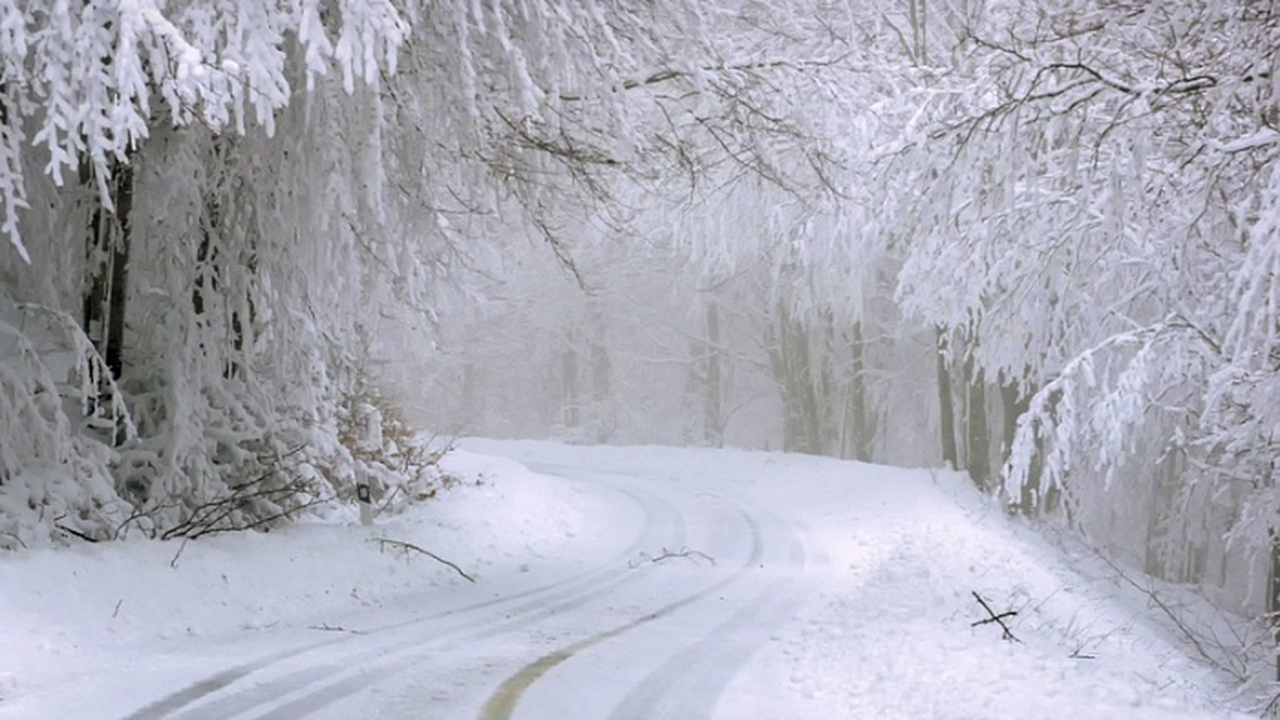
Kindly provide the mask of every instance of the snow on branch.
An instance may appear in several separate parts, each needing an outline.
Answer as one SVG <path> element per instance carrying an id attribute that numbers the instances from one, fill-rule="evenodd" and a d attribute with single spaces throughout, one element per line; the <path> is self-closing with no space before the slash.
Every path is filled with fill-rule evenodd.
<path id="1" fill-rule="evenodd" d="M 1259 130 L 1231 140 L 1220 141 L 1216 140 L 1209 142 L 1210 147 L 1222 153 L 1231 153 L 1246 152 L 1269 147 L 1280 144 L 1280 132 L 1270 128 L 1264 128 Z"/>
<path id="2" fill-rule="evenodd" d="M 123 433 L 121 439 L 126 440 L 136 437 L 137 429 L 122 393 L 106 362 L 90 338 L 86 336 L 78 321 L 67 312 L 36 303 L 20 303 L 15 306 L 18 310 L 51 319 L 71 347 L 71 356 L 74 360 L 74 378 L 78 384 L 75 389 L 75 395 L 79 400 L 81 412 L 86 416 L 100 414 L 105 403 L 109 421 Z"/>
<path id="3" fill-rule="evenodd" d="M 198 0 L 178 7 L 155 0 L 86 0 L 82 3 L 15 4 L 10 0 L 0 0 L 0 68 L 8 79 L 0 88 L 0 228 L 25 262 L 31 262 L 15 217 L 26 206 L 24 177 L 18 151 L 25 139 L 20 129 L 29 123 L 35 128 L 31 141 L 49 152 L 44 171 L 61 187 L 67 171 L 91 164 L 102 188 L 113 160 L 125 163 L 158 122 L 151 104 L 157 97 L 169 106 L 172 125 L 203 124 L 218 132 L 234 122 L 234 131 L 245 133 L 245 105 L 252 106 L 257 122 L 272 135 L 275 116 L 293 97 L 291 73 L 304 72 L 309 89 L 316 77 L 338 68 L 347 93 L 354 92 L 356 80 L 378 86 L 382 72 L 394 73 L 411 28 L 391 0 L 341 0 L 333 23 L 323 18 L 319 0 L 300 4 L 260 0 L 226 3 Z M 304 62 L 299 72 L 287 60 L 291 53 L 302 53 Z"/>
<path id="4" fill-rule="evenodd" d="M 1257 220 L 1251 228 L 1248 255 L 1237 273 L 1232 295 L 1235 302 L 1234 314 L 1226 335 L 1225 350 L 1236 363 L 1246 367 L 1270 363 L 1270 355 L 1280 343 L 1278 332 L 1280 320 L 1280 163 L 1276 163 L 1273 168 L 1257 214 Z"/>
<path id="5" fill-rule="evenodd" d="M 833 68 L 850 58 L 851 52 L 838 57 L 826 59 L 804 60 L 782 59 L 708 65 L 692 70 L 669 68 L 661 69 L 640 77 L 629 78 L 621 81 L 612 90 L 622 90 L 627 91 L 670 82 L 678 79 L 699 80 L 701 76 L 720 73 L 751 73 L 769 70 L 797 70 Z M 562 91 L 557 97 L 564 102 L 579 102 L 588 98 L 585 92 Z"/>
<path id="6" fill-rule="evenodd" d="M 1045 384 L 1031 397 L 1028 410 L 1020 416 L 1008 460 L 1004 468 L 1004 491 L 1011 497 L 1017 497 L 1032 483 L 1031 475 L 1040 459 L 1042 475 L 1039 492 L 1051 488 L 1065 489 L 1063 483 L 1072 468 L 1075 449 L 1087 445 L 1094 454 L 1091 464 L 1098 469 L 1114 467 L 1123 457 L 1128 430 L 1144 420 L 1149 405 L 1146 391 L 1158 361 L 1158 343 L 1177 337 L 1190 337 L 1195 342 L 1203 342 L 1201 336 L 1187 323 L 1172 318 L 1163 322 L 1110 336 L 1073 357 L 1053 379 Z M 1084 397 L 1093 398 L 1088 410 L 1083 408 Z M 1115 357 L 1127 351 L 1127 356 Z"/>

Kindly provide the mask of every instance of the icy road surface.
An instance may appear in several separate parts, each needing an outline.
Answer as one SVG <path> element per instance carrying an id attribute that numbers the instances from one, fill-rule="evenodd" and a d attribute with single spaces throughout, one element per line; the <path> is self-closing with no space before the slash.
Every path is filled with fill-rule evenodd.
<path id="1" fill-rule="evenodd" d="M 452 460 L 457 474 L 480 480 L 422 508 L 364 529 L 346 523 L 310 524 L 267 535 L 217 538 L 191 543 L 173 563 L 176 545 L 142 542 L 0 557 L 0 718 L 128 718 L 132 720 L 259 718 L 615 719 L 784 718 L 1064 718 L 1243 718 L 1224 709 L 1225 685 L 1153 621 L 1141 598 L 1125 597 L 1082 556 L 1074 559 L 1009 520 L 956 476 L 778 454 L 645 448 L 579 448 L 545 443 L 470 441 Z M 428 548 L 477 575 L 474 585 L 420 554 L 399 552 L 372 539 L 382 537 Z M 972 625 L 987 616 L 974 592 L 1008 618 L 1015 642 L 993 624 Z"/>

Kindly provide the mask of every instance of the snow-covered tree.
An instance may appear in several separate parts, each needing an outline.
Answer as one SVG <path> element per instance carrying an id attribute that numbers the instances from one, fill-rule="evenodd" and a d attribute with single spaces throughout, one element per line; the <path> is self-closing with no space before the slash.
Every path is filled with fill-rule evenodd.
<path id="1" fill-rule="evenodd" d="M 429 322 L 492 264 L 493 238 L 521 218 L 570 265 L 569 231 L 590 215 L 618 226 L 630 211 L 618 188 L 700 188 L 745 173 L 800 193 L 827 183 L 828 148 L 789 105 L 826 81 L 833 56 L 779 48 L 776 7 L 746 3 L 575 1 L 428 4 L 407 0 L 90 1 L 0 4 L 0 155 L 0 225 L 8 244 L 0 257 L 14 352 L 23 347 L 32 368 L 5 379 L 3 495 L 33 484 L 37 468 L 95 489 L 58 515 L 73 534 L 104 538 L 136 524 L 165 533 L 252 481 L 265 493 L 238 505 L 230 524 L 269 520 L 347 487 L 361 469 L 339 442 L 344 400 L 362 385 L 365 352 L 385 317 L 421 311 Z M 4 503 L 8 536 L 26 544 L 53 528 L 46 492 Z M 70 475 L 56 468 L 72 456 L 86 458 L 93 471 Z M 24 323 L 34 314 L 67 333 L 66 341 Z M 13 430 L 38 407 L 43 422 Z M 71 357 L 65 369 L 49 359 L 60 351 Z M 68 407 L 36 398 L 63 395 Z"/>
<path id="2" fill-rule="evenodd" d="M 1068 518 L 1101 542 L 1138 555 L 1148 568 L 1178 578 L 1242 584 L 1253 571 L 1242 550 L 1266 546 L 1271 518 L 1245 531 L 1240 512 L 1255 505 L 1245 479 L 1220 461 L 1265 452 L 1266 442 L 1238 443 L 1241 414 L 1251 417 L 1246 365 L 1257 362 L 1262 334 L 1258 254 L 1267 241 L 1268 195 L 1276 161 L 1275 20 L 1266 9 L 1247 3 L 1194 3 L 1162 7 L 1068 3 L 1049 17 L 1033 6 L 993 2 L 969 28 L 949 73 L 939 78 L 923 111 L 926 137 L 903 148 L 887 176 L 921 191 L 894 204 L 908 253 L 898 293 L 909 314 L 959 335 L 959 350 L 1001 398 L 1000 414 L 1018 417 L 1017 436 L 1003 444 L 1009 501 L 1031 510 L 1062 493 Z M 1231 551 L 1216 538 L 1233 536 Z"/>

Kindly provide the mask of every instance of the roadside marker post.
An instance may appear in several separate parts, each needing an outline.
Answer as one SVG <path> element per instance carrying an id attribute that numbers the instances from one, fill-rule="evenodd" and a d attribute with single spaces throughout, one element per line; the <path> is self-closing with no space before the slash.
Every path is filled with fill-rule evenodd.
<path id="1" fill-rule="evenodd" d="M 357 484 L 357 496 L 360 512 L 360 522 L 362 526 L 368 526 L 372 524 L 373 516 L 373 507 L 372 507 L 370 486 L 367 483 L 361 482 Z"/>

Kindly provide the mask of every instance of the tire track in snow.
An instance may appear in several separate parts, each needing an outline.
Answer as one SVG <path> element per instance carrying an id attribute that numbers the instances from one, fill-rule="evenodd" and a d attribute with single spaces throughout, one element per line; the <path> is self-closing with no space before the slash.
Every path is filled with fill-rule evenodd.
<path id="1" fill-rule="evenodd" d="M 608 720 L 648 720 L 661 717 L 684 718 L 710 718 L 725 688 L 753 653 L 767 641 L 772 629 L 784 622 L 800 603 L 803 596 L 794 573 L 787 573 L 770 582 L 739 610 L 707 632 L 701 640 L 670 658 L 650 673 L 628 693 L 610 715 Z M 806 561 L 805 548 L 793 526 L 780 518 L 770 515 L 770 525 L 777 530 L 771 536 L 786 539 L 788 567 L 804 569 Z"/>
<path id="2" fill-rule="evenodd" d="M 498 635 L 574 609 L 602 595 L 631 576 L 625 562 L 654 541 L 656 535 L 667 533 L 666 542 L 682 543 L 685 531 L 684 518 L 666 501 L 648 493 L 593 482 L 593 486 L 618 492 L 640 507 L 643 515 L 642 530 L 631 544 L 595 568 L 558 581 L 510 595 L 368 630 L 364 634 L 334 638 L 274 653 L 257 660 L 224 670 L 157 700 L 127 716 L 125 720 L 204 719 L 220 720 L 256 710 L 263 710 L 289 694 L 340 674 L 349 666 L 374 658 L 385 661 L 391 654 L 402 655 L 406 649 L 419 653 L 424 645 L 440 646 L 446 640 L 473 640 Z M 320 655 L 334 646 L 373 646 L 346 652 L 344 665 L 338 665 L 326 654 L 306 667 L 229 694 L 222 691 L 278 669 L 289 662 L 308 655 Z M 384 672 L 365 671 L 354 676 L 332 682 L 311 695 L 333 699 L 349 694 L 383 676 Z M 432 625 L 454 617 L 464 618 L 460 623 L 426 637 L 402 634 L 404 630 L 431 631 Z M 295 701 L 297 710 L 302 711 L 305 704 Z M 478 627 L 481 631 L 470 636 L 466 633 Z M 494 623 L 495 612 L 504 620 Z"/>
<path id="3" fill-rule="evenodd" d="M 414 649 L 390 659 L 383 657 L 379 658 L 381 668 L 352 675 L 278 707 L 261 717 L 273 720 L 290 720 L 309 716 L 393 674 L 397 668 L 452 650 L 462 650 L 478 641 L 500 637 L 519 630 L 533 628 L 535 621 L 550 619 L 580 608 L 590 600 L 610 595 L 622 587 L 638 583 L 644 579 L 629 566 L 625 566 L 617 578 L 599 586 L 586 596 L 563 607 L 549 608 L 528 618 L 485 628 L 480 632 L 457 640 L 445 647 L 438 647 L 429 653 Z M 663 607 L 659 610 L 625 624 L 627 626 L 637 626 L 657 618 L 659 614 L 674 610 L 715 591 L 725 582 L 721 581 L 715 585 Z M 756 548 L 762 547 L 759 529 L 752 518 L 736 508 L 732 508 L 734 517 L 740 516 L 756 539 Z M 683 516 L 676 515 L 679 520 L 680 534 L 676 544 L 683 543 L 685 524 Z M 763 550 L 755 549 L 744 567 L 759 561 L 755 555 Z M 619 633 L 625 630 L 615 628 L 613 632 Z"/>
<path id="4" fill-rule="evenodd" d="M 653 612 L 549 653 L 528 664 L 506 679 L 490 697 L 481 710 L 478 720 L 509 720 L 526 691 L 548 672 L 586 650 L 653 622 L 667 617 L 682 609 L 714 595 L 725 588 L 741 581 L 763 560 L 765 553 L 764 533 L 757 519 L 741 509 L 736 509 L 751 530 L 752 544 L 749 556 L 732 574 L 698 591 L 665 605 Z"/>

